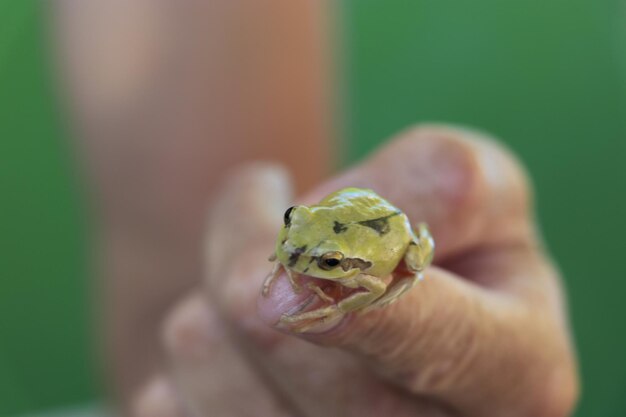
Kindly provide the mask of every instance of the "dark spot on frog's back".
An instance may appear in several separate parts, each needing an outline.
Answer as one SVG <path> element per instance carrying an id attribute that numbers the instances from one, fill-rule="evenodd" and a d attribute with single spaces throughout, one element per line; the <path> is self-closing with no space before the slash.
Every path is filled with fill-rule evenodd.
<path id="1" fill-rule="evenodd" d="M 373 219 L 357 222 L 361 225 L 372 229 L 376 231 L 380 235 L 384 235 L 390 231 L 389 219 L 400 214 L 402 212 L 396 212 L 389 215 Z"/>
<path id="2" fill-rule="evenodd" d="M 303 254 L 306 250 L 308 245 L 304 245 L 295 249 L 289 256 L 288 265 L 290 267 L 294 267 L 298 261 L 299 258 L 301 254 Z"/>
<path id="3" fill-rule="evenodd" d="M 376 231 L 378 234 L 383 235 L 390 231 L 390 227 L 387 218 L 379 218 L 381 219 L 376 219 L 359 222 L 360 225 L 370 228 Z"/>
<path id="4" fill-rule="evenodd" d="M 339 234 L 346 231 L 347 230 L 347 226 L 344 224 L 337 221 L 334 221 L 334 224 L 333 229 L 334 233 Z"/>

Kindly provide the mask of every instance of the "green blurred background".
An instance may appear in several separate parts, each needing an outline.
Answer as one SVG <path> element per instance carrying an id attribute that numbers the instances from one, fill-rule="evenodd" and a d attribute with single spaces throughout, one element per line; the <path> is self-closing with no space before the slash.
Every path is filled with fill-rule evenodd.
<path id="1" fill-rule="evenodd" d="M 626 416 L 626 389 L 626 275 L 623 271 L 626 199 L 626 2 L 615 0 L 529 0 L 525 1 L 477 0 L 471 2 L 343 0 L 340 7 L 346 48 L 340 52 L 346 65 L 346 125 L 349 141 L 347 162 L 358 159 L 394 132 L 418 121 L 448 121 L 476 126 L 496 134 L 522 157 L 534 179 L 539 217 L 548 242 L 565 275 L 574 330 L 582 365 L 584 392 L 577 416 Z M 47 46 L 46 18 L 39 2 L 31 0 L 0 0 L 0 416 L 94 401 L 98 395 L 90 352 L 85 216 L 72 167 L 67 138 L 55 97 Z"/>

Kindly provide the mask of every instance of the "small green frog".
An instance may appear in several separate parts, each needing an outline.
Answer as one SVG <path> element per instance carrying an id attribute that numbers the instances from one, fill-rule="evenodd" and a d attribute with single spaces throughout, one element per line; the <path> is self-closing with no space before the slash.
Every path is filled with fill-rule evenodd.
<path id="1" fill-rule="evenodd" d="M 404 213 L 371 190 L 355 188 L 345 188 L 329 195 L 316 205 L 291 207 L 284 213 L 284 224 L 279 233 L 274 254 L 269 259 L 276 264 L 263 285 L 262 294 L 267 297 L 274 281 L 284 270 L 295 292 L 301 291 L 300 275 L 333 281 L 341 286 L 353 289 L 359 289 L 337 303 L 320 287 L 309 281 L 308 286 L 320 299 L 330 304 L 311 311 L 283 316 L 280 321 L 294 330 L 304 331 L 316 324 L 346 313 L 387 305 L 397 300 L 400 295 L 413 286 L 423 277 L 423 271 L 432 261 L 434 249 L 434 242 L 425 224 L 420 224 L 415 232 Z M 385 278 L 392 274 L 403 259 L 405 267 L 411 273 L 389 283 Z"/>

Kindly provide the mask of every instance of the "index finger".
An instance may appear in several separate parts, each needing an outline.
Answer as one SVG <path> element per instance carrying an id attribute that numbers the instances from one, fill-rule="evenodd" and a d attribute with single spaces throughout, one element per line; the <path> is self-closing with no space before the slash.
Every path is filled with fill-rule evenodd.
<path id="1" fill-rule="evenodd" d="M 440 126 L 430 126 L 406 132 L 368 160 L 309 195 L 307 201 L 315 202 L 328 193 L 347 186 L 371 188 L 404 211 L 413 223 L 425 221 L 429 224 L 436 243 L 436 260 L 456 273 L 436 267 L 425 270 L 426 281 L 404 295 L 393 305 L 360 315 L 348 314 L 339 323 L 322 323 L 300 335 L 309 341 L 349 351 L 390 380 L 414 393 L 436 397 L 469 415 L 501 415 L 510 408 L 524 415 L 564 415 L 571 406 L 576 395 L 575 365 L 562 312 L 558 275 L 538 247 L 529 208 L 530 198 L 526 175 L 514 158 L 493 141 L 476 133 Z M 260 313 L 266 322 L 288 331 L 289 327 L 280 325 L 279 320 L 284 313 L 297 311 L 301 302 L 284 291 L 260 300 Z"/>

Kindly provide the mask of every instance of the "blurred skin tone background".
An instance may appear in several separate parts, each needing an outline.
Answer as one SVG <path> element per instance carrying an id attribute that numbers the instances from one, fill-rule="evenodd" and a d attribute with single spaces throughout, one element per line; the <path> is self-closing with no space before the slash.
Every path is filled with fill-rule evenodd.
<path id="1" fill-rule="evenodd" d="M 105 391 L 126 405 L 156 398 L 161 410 L 176 407 L 160 401 L 173 373 L 180 376 L 185 401 L 204 405 L 220 393 L 197 393 L 196 386 L 210 386 L 209 372 L 191 378 L 179 353 L 159 337 L 185 311 L 201 311 L 208 329 L 214 321 L 199 297 L 185 298 L 202 284 L 202 246 L 209 207 L 222 202 L 222 224 L 259 214 L 236 201 L 258 201 L 246 194 L 251 180 L 263 197 L 254 207 L 276 203 L 279 219 L 290 198 L 260 171 L 230 176 L 245 161 L 273 161 L 290 170 L 295 195 L 315 196 L 343 181 L 377 185 L 412 184 L 411 180 L 383 181 L 394 160 L 400 166 L 413 150 L 445 138 L 445 155 L 461 155 L 454 166 L 475 150 L 454 143 L 466 133 L 416 130 L 393 143 L 388 139 L 421 121 L 442 121 L 485 129 L 514 151 L 532 178 L 535 208 L 545 244 L 562 274 L 583 387 L 576 416 L 620 416 L 626 414 L 626 375 L 623 295 L 626 289 L 620 262 L 624 236 L 626 131 L 626 33 L 623 1 L 533 1 L 505 5 L 494 1 L 456 3 L 343 1 L 334 3 L 281 1 L 81 2 L 68 0 L 45 5 L 32 1 L 0 3 L 0 176 L 3 191 L 0 215 L 0 417 L 103 401 Z M 553 350 L 552 339 L 537 338 L 525 355 L 531 359 Z M 325 180 L 369 154 L 376 156 L 328 185 Z M 220 372 L 250 379 L 248 371 L 219 353 L 230 366 Z M 425 415 L 440 415 L 439 405 L 426 401 L 417 409 Z M 267 235 L 279 227 L 261 215 L 256 224 Z M 494 151 L 488 159 L 496 168 L 510 160 Z M 525 323 L 529 335 L 551 316 L 537 314 L 537 327 Z M 250 247 L 231 241 L 232 253 L 250 252 Z M 445 266 L 457 272 L 472 268 L 450 262 Z M 224 184 L 234 184 L 241 195 L 224 192 Z M 459 228 L 470 208 L 453 218 Z M 426 182 L 437 166 L 419 172 Z M 245 388 L 259 394 L 267 383 Z M 459 230 L 449 241 L 462 242 L 465 238 Z M 438 233 L 444 237 L 449 218 L 444 219 Z M 289 393 L 290 402 L 302 404 L 298 394 Z M 503 381 L 499 385 L 523 385 L 519 380 Z M 466 172 L 482 172 L 484 162 Z M 557 385 L 568 391 L 567 377 Z M 517 224 L 513 215 L 504 225 Z"/>

